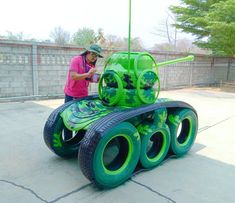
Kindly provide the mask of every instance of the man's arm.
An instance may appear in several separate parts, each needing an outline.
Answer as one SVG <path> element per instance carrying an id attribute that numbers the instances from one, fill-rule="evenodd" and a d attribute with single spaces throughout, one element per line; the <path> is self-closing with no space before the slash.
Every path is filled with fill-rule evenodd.
<path id="1" fill-rule="evenodd" d="M 93 67 L 92 69 L 90 69 L 88 73 L 79 74 L 79 73 L 72 71 L 70 71 L 70 75 L 71 79 L 76 81 L 79 80 L 85 79 L 91 77 L 96 71 L 95 67 L 94 69 Z"/>
<path id="2" fill-rule="evenodd" d="M 70 74 L 71 79 L 77 81 L 77 80 L 81 80 L 87 78 L 89 76 L 88 73 L 79 74 L 79 73 L 71 71 Z"/>

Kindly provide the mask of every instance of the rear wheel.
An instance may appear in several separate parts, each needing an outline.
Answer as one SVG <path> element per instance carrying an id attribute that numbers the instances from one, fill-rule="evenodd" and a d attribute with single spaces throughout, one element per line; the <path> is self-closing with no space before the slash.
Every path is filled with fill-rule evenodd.
<path id="1" fill-rule="evenodd" d="M 181 110 L 181 109 L 170 113 L 168 116 L 168 120 L 167 122 L 170 129 L 171 135 L 171 147 L 170 145 L 171 150 L 175 155 L 180 156 L 188 152 L 192 146 L 195 140 L 197 132 L 198 126 L 198 120 L 196 115 L 192 110 L 188 109 L 185 109 Z"/>

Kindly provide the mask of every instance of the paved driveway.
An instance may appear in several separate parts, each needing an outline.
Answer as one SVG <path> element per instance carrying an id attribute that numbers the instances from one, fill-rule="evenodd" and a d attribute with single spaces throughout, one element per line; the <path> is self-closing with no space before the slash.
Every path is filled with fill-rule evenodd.
<path id="1" fill-rule="evenodd" d="M 167 202 L 194 203 L 209 203 L 234 202 L 235 196 L 234 187 L 235 189 L 235 94 L 222 92 L 216 89 L 184 89 L 178 90 L 161 92 L 160 97 L 167 97 L 172 99 L 185 101 L 193 105 L 198 112 L 199 118 L 199 132 L 195 144 L 189 153 L 185 156 L 181 158 L 168 160 L 158 167 L 146 172 L 139 173 L 122 185 L 114 189 L 108 190 L 99 190 L 92 185 L 83 175 L 76 159 L 67 160 L 59 158 L 49 151 L 45 145 L 43 139 L 42 132 L 45 121 L 54 108 L 62 104 L 64 100 L 30 101 L 26 102 L 4 103 L 0 103 L 0 203 L 36 203 L 47 202 L 70 203 L 74 202 L 78 203 L 93 202 L 123 202 L 146 202 L 163 203 Z"/>

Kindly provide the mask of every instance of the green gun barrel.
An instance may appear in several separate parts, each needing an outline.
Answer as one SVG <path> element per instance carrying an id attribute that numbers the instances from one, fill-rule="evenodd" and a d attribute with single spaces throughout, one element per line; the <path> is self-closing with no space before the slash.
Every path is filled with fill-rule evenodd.
<path id="1" fill-rule="evenodd" d="M 180 62 L 184 62 L 193 61 L 194 60 L 194 56 L 193 55 L 189 55 L 189 56 L 181 58 L 176 59 L 163 62 L 157 63 L 157 67 L 159 67 L 169 65 L 175 64 Z"/>

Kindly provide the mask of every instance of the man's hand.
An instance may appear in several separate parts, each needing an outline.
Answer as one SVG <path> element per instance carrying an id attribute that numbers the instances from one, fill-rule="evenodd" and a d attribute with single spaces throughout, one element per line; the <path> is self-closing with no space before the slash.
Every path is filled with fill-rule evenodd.
<path id="1" fill-rule="evenodd" d="M 97 71 L 96 68 L 91 68 L 88 73 L 89 76 L 91 76 Z"/>

